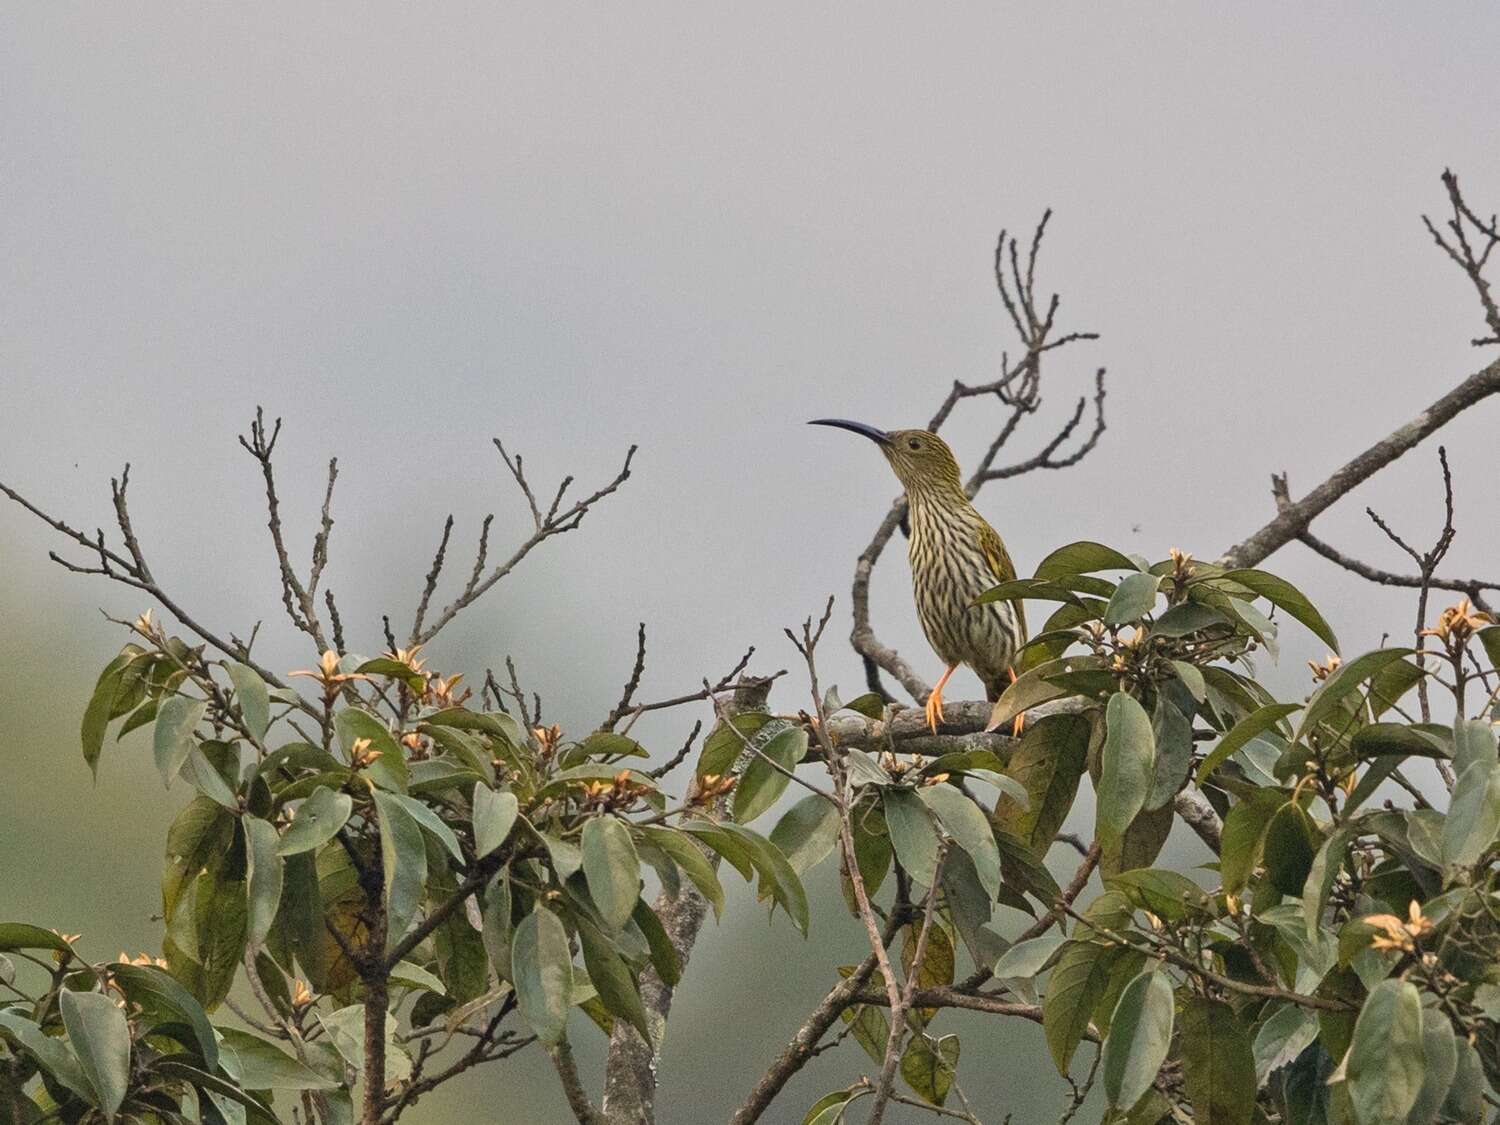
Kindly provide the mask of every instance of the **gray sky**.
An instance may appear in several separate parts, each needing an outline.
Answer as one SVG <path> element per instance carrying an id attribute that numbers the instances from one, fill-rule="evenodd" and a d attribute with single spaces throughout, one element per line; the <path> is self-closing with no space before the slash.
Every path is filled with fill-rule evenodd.
<path id="1" fill-rule="evenodd" d="M 876 453 L 855 438 L 801 424 L 834 413 L 895 427 L 923 423 L 954 378 L 984 381 L 1013 342 L 988 274 L 995 233 L 1057 209 L 1041 270 L 1064 295 L 1064 324 L 1102 333 L 1049 368 L 1050 413 L 1016 438 L 1015 457 L 1034 451 L 1101 363 L 1110 369 L 1110 432 L 1080 468 L 990 487 L 980 502 L 1026 573 L 1054 545 L 1091 537 L 1157 557 L 1176 545 L 1210 557 L 1269 515 L 1268 473 L 1286 468 L 1304 489 L 1480 365 L 1475 298 L 1418 223 L 1445 206 L 1438 173 L 1451 163 L 1479 208 L 1500 208 L 1500 113 L 1486 80 L 1499 19 L 1493 7 L 1352 6 L 1060 5 L 853 7 L 225 5 L 157 9 L 33 4 L 0 12 L 0 477 L 88 527 L 108 519 L 107 477 L 131 459 L 136 520 L 161 577 L 226 630 L 267 617 L 266 660 L 298 668 L 309 655 L 281 626 L 254 465 L 234 442 L 258 402 L 287 417 L 280 462 L 289 525 L 305 557 L 326 456 L 341 458 L 332 582 L 357 649 L 375 650 L 381 611 L 407 621 L 444 513 L 458 517 L 459 568 L 485 511 L 497 511 L 496 544 L 522 535 L 524 514 L 488 441 L 496 433 L 525 454 L 535 476 L 606 480 L 629 442 L 642 444 L 636 475 L 618 497 L 497 590 L 433 654 L 440 665 L 477 667 L 510 651 L 561 722 L 586 728 L 613 703 L 641 618 L 653 631 L 646 692 L 676 694 L 759 644 L 767 670 L 790 662 L 780 629 L 837 592 L 842 634 L 852 562 L 896 488 Z M 0 845 L 43 841 L 50 857 L 0 903 L 44 922 L 58 865 L 80 864 L 83 918 L 136 918 L 150 901 L 162 826 L 182 795 L 161 795 L 138 745 L 107 760 L 100 790 L 89 788 L 73 736 L 90 680 L 122 639 L 95 612 L 138 613 L 139 599 L 65 575 L 46 562 L 44 531 L 11 508 L 0 515 L 9 692 L 0 692 L 0 741 L 21 782 L 0 786 Z M 798 963 L 786 1003 L 762 1004 L 752 1050 L 768 1056 L 833 961 L 860 941 L 811 950 L 744 904 L 696 963 L 736 1003 L 758 1003 L 747 966 Z M 1323 535 L 1384 565 L 1401 565 L 1361 514 L 1369 502 L 1418 540 L 1440 525 L 1435 448 L 1424 448 L 1319 521 Z M 1496 572 L 1489 404 L 1447 431 L 1462 522 L 1452 572 Z M 1355 651 L 1408 626 L 1409 599 L 1364 589 L 1294 546 L 1270 565 L 1309 590 Z M 919 638 L 898 550 L 876 576 L 881 631 L 931 676 L 939 669 Z M 112 817 L 126 846 L 101 864 L 46 809 Z M 1000 415 L 970 403 L 950 427 L 962 461 L 973 462 Z M 1322 652 L 1289 626 L 1280 682 L 1299 690 L 1301 659 Z M 746 1058 L 705 1105 L 711 1118 L 748 1084 L 757 1058 Z M 854 689 L 858 665 L 835 644 L 824 675 Z M 684 1033 L 685 1073 L 708 1074 L 712 1060 Z M 846 1079 L 831 1065 L 795 1109 Z M 681 721 L 653 728 L 665 747 L 681 737 Z M 547 1088 L 535 1114 L 562 1112 Z"/>

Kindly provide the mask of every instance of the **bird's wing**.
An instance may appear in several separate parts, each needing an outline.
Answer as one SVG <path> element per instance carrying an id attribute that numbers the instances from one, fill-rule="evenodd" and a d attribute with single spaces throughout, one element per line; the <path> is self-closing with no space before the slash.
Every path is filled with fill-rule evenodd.
<path id="1" fill-rule="evenodd" d="M 997 532 L 987 522 L 981 522 L 979 537 L 980 546 L 985 558 L 996 578 L 997 584 L 1012 581 L 1017 577 L 1016 568 L 1003 541 Z M 1010 603 L 1013 607 L 1020 630 L 1020 645 L 1024 645 L 1027 640 L 1026 624 L 1022 602 L 1018 599 Z"/>

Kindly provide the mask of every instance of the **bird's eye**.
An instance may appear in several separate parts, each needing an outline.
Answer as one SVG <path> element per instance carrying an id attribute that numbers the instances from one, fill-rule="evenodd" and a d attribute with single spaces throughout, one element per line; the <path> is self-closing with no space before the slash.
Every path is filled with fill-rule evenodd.
<path id="1" fill-rule="evenodd" d="M 921 449 L 921 443 L 919 439 L 915 438 L 911 438 L 908 442 L 909 449 L 916 451 Z"/>

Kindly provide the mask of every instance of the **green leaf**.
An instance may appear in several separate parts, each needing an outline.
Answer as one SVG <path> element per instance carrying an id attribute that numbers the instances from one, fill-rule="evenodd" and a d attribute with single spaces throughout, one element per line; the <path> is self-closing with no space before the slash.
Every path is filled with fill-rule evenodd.
<path id="1" fill-rule="evenodd" d="M 1043 1020 L 1045 1036 L 1054 1062 L 1060 1074 L 1067 1075 L 1072 1056 L 1089 1024 L 1094 1006 L 1107 988 L 1111 971 L 1122 950 L 1101 943 L 1074 938 L 1064 945 L 1051 972 L 1043 1001 Z"/>
<path id="2" fill-rule="evenodd" d="M 338 793 L 324 786 L 318 786 L 298 808 L 288 828 L 282 836 L 277 851 L 282 856 L 288 856 L 315 849 L 332 839 L 349 819 L 353 806 L 352 798 L 348 794 Z"/>
<path id="3" fill-rule="evenodd" d="M 779 798 L 791 781 L 786 772 L 792 770 L 804 758 L 808 745 L 807 731 L 800 727 L 790 727 L 779 732 L 759 748 L 760 752 L 751 758 L 734 792 L 733 813 L 739 823 L 749 823 L 769 809 Z"/>
<path id="4" fill-rule="evenodd" d="M 993 731 L 1013 720 L 1015 716 L 1040 704 L 1070 694 L 1069 688 L 1053 682 L 1052 678 L 1067 672 L 1096 670 L 1105 667 L 1102 658 L 1088 655 L 1066 657 L 1045 662 L 1026 671 L 1007 687 L 995 704 L 986 729 Z"/>
<path id="5" fill-rule="evenodd" d="M 1159 971 L 1147 970 L 1129 982 L 1122 993 L 1110 1021 L 1110 1029 L 1102 1050 L 1102 1080 L 1110 1105 L 1128 1110 L 1151 1086 L 1167 1056 L 1173 1028 L 1173 990 L 1169 979 Z"/>
<path id="6" fill-rule="evenodd" d="M 1497 736 L 1494 726 L 1487 719 L 1473 720 L 1459 718 L 1453 724 L 1453 766 L 1456 773 L 1461 775 L 1474 762 L 1497 763 Z"/>
<path id="7" fill-rule="evenodd" d="M 1269 821 L 1279 807 L 1285 802 L 1286 796 L 1278 789 L 1254 789 L 1231 808 L 1225 818 L 1221 839 L 1220 872 L 1224 890 L 1236 894 L 1245 886 L 1260 860 L 1264 838 Z"/>
<path id="8" fill-rule="evenodd" d="M 137 1008 L 139 1025 L 152 1029 L 165 1025 L 179 1025 L 189 1029 L 204 1063 L 213 1068 L 219 1060 L 219 1044 L 202 1006 L 170 975 L 153 965 L 125 965 L 110 965 L 110 976 L 124 997 Z"/>
<path id="9" fill-rule="evenodd" d="M 1092 541 L 1078 541 L 1058 548 L 1050 553 L 1036 568 L 1035 577 L 1041 579 L 1054 579 L 1074 574 L 1089 573 L 1105 570 L 1121 570 L 1134 571 L 1138 569 L 1129 557 L 1110 547 Z"/>
<path id="10" fill-rule="evenodd" d="M 932 1043 L 927 1036 L 918 1034 L 912 1037 L 900 1061 L 900 1069 L 903 1079 L 921 1099 L 931 1105 L 942 1106 L 951 1087 L 960 1055 L 960 1044 L 957 1036 L 951 1034 L 943 1036 Z"/>
<path id="11" fill-rule="evenodd" d="M 359 1074 L 364 1070 L 364 1009 L 362 1004 L 353 1004 L 325 1014 L 319 1014 L 318 1019 L 328 1033 L 328 1038 L 344 1061 Z M 395 1038 L 398 1026 L 395 1015 L 387 1011 L 385 1024 L 386 1054 L 386 1078 L 388 1083 L 395 1084 L 403 1081 L 411 1074 L 411 1060 Z"/>
<path id="12" fill-rule="evenodd" d="M 1458 1038 L 1455 1043 L 1457 1053 L 1455 1074 L 1442 1109 L 1446 1119 L 1453 1122 L 1481 1121 L 1485 1110 L 1485 1094 L 1487 1083 L 1483 1065 L 1475 1048 L 1464 1038 Z M 1500 628 L 1484 631 L 1500 634 Z"/>
<path id="13" fill-rule="evenodd" d="M 1072 807 L 1086 763 L 1092 726 L 1087 716 L 1080 714 L 1057 714 L 1043 717 L 1029 726 L 1012 752 L 1007 772 L 1025 788 L 1030 802 L 1024 807 L 1007 796 L 1002 797 L 996 807 L 996 819 L 1001 826 L 1024 841 L 1039 856 L 1046 854 Z"/>
<path id="14" fill-rule="evenodd" d="M 590 895 L 604 921 L 611 929 L 618 930 L 629 920 L 639 896 L 640 874 L 638 857 L 628 829 L 624 822 L 611 814 L 602 814 L 586 821 L 582 834 L 582 865 Z"/>
<path id="15" fill-rule="evenodd" d="M 292 1057 L 270 1042 L 243 1030 L 227 1027 L 219 1029 L 224 1049 L 224 1070 L 244 1088 L 250 1090 L 322 1090 L 336 1088 L 339 1084 Z"/>
<path id="16" fill-rule="evenodd" d="M 405 934 L 422 900 L 427 876 L 426 849 L 418 823 L 394 795 L 376 788 L 373 793 L 379 827 L 388 926 L 387 941 L 392 946 Z"/>
<path id="17" fill-rule="evenodd" d="M 1422 1087 L 1425 1061 L 1421 1000 L 1417 987 L 1403 980 L 1387 979 L 1377 984 L 1368 996 L 1358 1016 L 1345 1065 L 1350 1097 L 1360 1125 L 1403 1125 L 1416 1102 Z"/>
<path id="18" fill-rule="evenodd" d="M 1159 694 L 1152 716 L 1152 733 L 1155 746 L 1155 761 L 1150 789 L 1143 806 L 1145 810 L 1157 810 L 1169 804 L 1186 783 L 1192 766 L 1194 748 L 1191 719 L 1168 695 L 1175 694 L 1163 689 Z M 1191 700 L 1183 699 L 1183 703 L 1191 709 Z"/>
<path id="19" fill-rule="evenodd" d="M 1162 869 L 1147 868 L 1126 871 L 1105 880 L 1106 887 L 1120 893 L 1134 905 L 1168 921 L 1178 921 L 1193 913 L 1206 913 L 1209 908 L 1208 898 L 1204 891 L 1190 879 L 1176 872 Z"/>
<path id="20" fill-rule="evenodd" d="M 681 965 L 677 952 L 658 915 L 643 899 L 638 899 L 632 915 L 632 920 L 645 937 L 648 945 L 651 962 L 658 975 L 667 986 L 672 987 L 680 981 Z"/>
<path id="21" fill-rule="evenodd" d="M 1171 660 L 1170 664 L 1180 681 L 1194 700 L 1201 704 L 1207 699 L 1207 689 L 1206 682 L 1202 673 L 1196 665 L 1180 660 Z"/>
<path id="22" fill-rule="evenodd" d="M 758 891 L 761 897 L 769 896 L 784 909 L 805 937 L 808 931 L 809 915 L 806 893 L 800 880 L 780 851 L 758 834 L 737 824 L 725 823 L 721 830 L 739 843 L 759 876 Z"/>
<path id="23" fill-rule="evenodd" d="M 193 748 L 193 732 L 206 710 L 206 701 L 178 695 L 173 695 L 161 701 L 158 708 L 153 741 L 155 761 L 166 786 L 176 777 Z"/>
<path id="24" fill-rule="evenodd" d="M 1189 635 L 1214 626 L 1223 626 L 1229 623 L 1225 615 L 1213 607 L 1196 602 L 1184 602 L 1172 606 L 1163 612 L 1153 623 L 1150 632 L 1155 636 L 1176 638 Z"/>
<path id="25" fill-rule="evenodd" d="M 516 718 L 503 712 L 476 712 L 463 707 L 454 707 L 423 717 L 421 726 L 426 727 L 445 727 L 457 730 L 482 733 L 501 740 L 512 749 L 518 749 L 527 745 L 529 741 L 528 735 Z"/>
<path id="26" fill-rule="evenodd" d="M 772 716 L 762 711 L 740 713 L 716 726 L 705 740 L 696 769 L 696 776 L 700 781 L 707 776 L 723 776 L 729 774 L 742 754 L 746 753 L 745 740 L 755 741 L 760 730 L 772 721 Z"/>
<path id="27" fill-rule="evenodd" d="M 512 899 L 508 868 L 502 868 L 491 881 L 485 893 L 481 916 L 483 943 L 498 976 L 504 981 L 509 981 L 512 969 Z"/>
<path id="28" fill-rule="evenodd" d="M 837 1125 L 842 1118 L 843 1110 L 858 1093 L 847 1090 L 839 1090 L 826 1095 L 813 1104 L 802 1119 L 801 1125 Z"/>
<path id="29" fill-rule="evenodd" d="M 98 678 L 83 718 L 81 728 L 81 739 L 84 758 L 96 780 L 98 763 L 108 725 L 113 716 L 115 703 L 126 669 L 144 651 L 135 646 L 128 646 L 107 665 Z"/>
<path id="30" fill-rule="evenodd" d="M 645 836 L 669 856 L 713 907 L 716 919 L 721 917 L 725 901 L 722 886 L 712 865 L 697 845 L 688 836 L 674 829 L 657 826 L 646 826 L 641 829 Z"/>
<path id="31" fill-rule="evenodd" d="M 270 715 L 270 701 L 267 686 L 258 673 L 247 664 L 231 662 L 226 665 L 226 671 L 234 687 L 236 699 L 247 727 L 258 742 L 263 742 L 269 725 Z"/>
<path id="32" fill-rule="evenodd" d="M 834 805 L 818 794 L 808 794 L 785 813 L 770 834 L 770 842 L 783 852 L 794 871 L 801 875 L 821 861 L 837 846 L 840 832 L 838 812 Z"/>
<path id="33" fill-rule="evenodd" d="M 407 960 L 401 960 L 391 970 L 390 979 L 391 985 L 400 985 L 419 990 L 424 990 L 441 996 L 446 995 L 447 990 L 442 980 L 430 971 Z"/>
<path id="34" fill-rule="evenodd" d="M 1322 914 L 1339 872 L 1347 858 L 1350 844 L 1358 834 L 1358 824 L 1351 821 L 1340 825 L 1320 846 L 1311 864 L 1303 887 L 1300 891 L 1303 915 L 1309 934 L 1320 927 Z"/>
<path id="35" fill-rule="evenodd" d="M 425 683 L 425 677 L 408 663 L 396 660 L 389 657 L 379 657 L 363 661 L 353 669 L 355 675 L 376 675 L 402 680 L 412 692 L 420 695 Z"/>
<path id="36" fill-rule="evenodd" d="M 235 787 L 239 762 L 237 750 L 229 744 L 213 740 L 207 740 L 190 747 L 187 759 L 182 766 L 180 776 L 189 781 L 201 793 L 231 812 L 238 812 L 240 807 Z"/>
<path id="37" fill-rule="evenodd" d="M 953 924 L 976 966 L 993 964 L 1005 950 L 1007 944 L 990 926 L 993 914 L 993 905 L 980 885 L 971 860 L 961 851 L 955 851 L 944 865 L 942 876 L 943 896 Z"/>
<path id="38" fill-rule="evenodd" d="M 1001 884 L 1000 855 L 989 820 L 974 802 L 957 789 L 946 784 L 921 787 L 917 792 L 919 798 L 936 817 L 946 833 L 971 857 L 981 884 L 992 901 L 998 896 Z"/>
<path id="39" fill-rule="evenodd" d="M 1404 648 L 1392 648 L 1369 652 L 1340 667 L 1329 676 L 1309 700 L 1295 739 L 1300 741 L 1303 733 L 1315 728 L 1317 724 L 1333 714 L 1335 709 L 1349 694 L 1358 690 L 1361 686 L 1388 666 L 1412 654 L 1412 650 Z"/>
<path id="40" fill-rule="evenodd" d="M 1403 698 L 1408 691 L 1424 678 L 1424 672 L 1411 661 L 1405 660 L 1388 664 L 1371 678 L 1369 692 L 1372 713 L 1377 719 Z"/>
<path id="41" fill-rule="evenodd" d="M 1124 832 L 1142 809 L 1151 786 L 1154 771 L 1155 751 L 1150 719 L 1138 701 L 1125 692 L 1115 692 L 1106 706 L 1106 734 L 1102 755 L 1102 768 L 1098 787 L 1097 833 L 1100 841 L 1106 848 L 1122 839 Z"/>
<path id="42" fill-rule="evenodd" d="M 1500 763 L 1480 761 L 1469 766 L 1457 780 L 1443 833 L 1443 856 L 1446 863 L 1457 866 L 1469 866 L 1478 862 L 1500 834 Z"/>
<path id="43" fill-rule="evenodd" d="M 1302 705 L 1293 703 L 1274 703 L 1260 707 L 1242 719 L 1222 737 L 1217 745 L 1203 760 L 1196 775 L 1200 785 L 1206 782 L 1213 771 L 1233 754 L 1258 736 L 1274 728 L 1288 715 L 1301 709 Z"/>
<path id="44" fill-rule="evenodd" d="M 1021 578 L 1001 583 L 987 589 L 970 603 L 971 608 L 1002 601 L 1015 602 L 1026 600 L 1058 601 L 1074 608 L 1083 609 L 1086 604 L 1074 591 L 1080 586 L 1085 587 L 1085 592 L 1095 592 L 1106 596 L 1112 589 L 1112 584 L 1099 579 L 1075 579 L 1063 582 L 1056 582 Z"/>
<path id="45" fill-rule="evenodd" d="M 586 969 L 604 1007 L 609 1013 L 624 1019 L 634 1027 L 647 1042 L 651 1042 L 650 1029 L 637 986 L 627 966 L 605 936 L 587 921 L 579 917 L 577 926 Z"/>
<path id="46" fill-rule="evenodd" d="M 27 923 L 12 922 L 0 924 L 0 951 L 11 951 L 27 949 L 44 949 L 67 953 L 73 953 L 71 945 L 55 932 Z"/>
<path id="47" fill-rule="evenodd" d="M 156 1062 L 153 1068 L 156 1073 L 164 1077 L 178 1079 L 188 1083 L 211 1098 L 222 1099 L 213 1103 L 224 1118 L 225 1102 L 232 1102 L 248 1111 L 252 1119 L 265 1125 L 280 1125 L 278 1119 L 265 1106 L 232 1082 L 172 1057 L 167 1057 Z"/>
<path id="48" fill-rule="evenodd" d="M 356 740 L 368 739 L 370 743 L 368 750 L 379 756 L 363 771 L 376 786 L 391 791 L 406 792 L 409 780 L 408 769 L 400 746 L 384 722 L 369 712 L 357 707 L 348 707 L 338 712 L 334 723 L 341 747 L 346 755 L 351 755 Z M 431 724 L 435 718 L 429 717 L 425 721 Z"/>
<path id="49" fill-rule="evenodd" d="M 435 838 L 458 863 L 463 864 L 465 860 L 461 846 L 457 837 L 450 826 L 428 805 L 414 797 L 396 794 L 397 801 L 420 826 Z"/>
<path id="50" fill-rule="evenodd" d="M 112 1122 L 124 1099 L 129 1086 L 131 1047 L 130 1033 L 125 1013 L 107 996 L 101 993 L 62 990 L 59 1001 L 63 1023 L 83 1071 L 95 1093 L 106 1120 Z"/>
<path id="51" fill-rule="evenodd" d="M 1318 1037 L 1319 1027 L 1316 1013 L 1291 1002 L 1279 1010 L 1262 1024 L 1255 1037 L 1252 1050 L 1257 1083 L 1264 1083 L 1272 1072 L 1291 1063 Z"/>
<path id="52" fill-rule="evenodd" d="M 1234 582 L 1265 598 L 1309 629 L 1336 653 L 1339 649 L 1337 638 L 1328 623 L 1304 595 L 1288 582 L 1277 576 L 1253 568 L 1227 571 L 1213 580 L 1215 584 L 1222 582 Z"/>
<path id="53" fill-rule="evenodd" d="M 884 716 L 885 700 L 881 694 L 873 692 L 867 692 L 842 705 L 842 710 L 853 711 L 871 719 L 878 720 Z"/>
<path id="54" fill-rule="evenodd" d="M 96 1096 L 75 1052 L 62 1037 L 48 1036 L 34 1021 L 25 1018 L 15 1011 L 0 1008 L 0 1030 L 14 1037 L 23 1049 L 31 1055 L 50 1077 L 89 1103 L 97 1102 Z"/>
<path id="55" fill-rule="evenodd" d="M 544 1044 L 555 1045 L 563 1037 L 573 981 L 573 973 L 566 932 L 557 915 L 539 906 L 517 926 L 512 938 L 511 978 L 516 990 L 517 1004 L 523 1018 Z"/>
<path id="56" fill-rule="evenodd" d="M 1424 1061 L 1423 1080 L 1416 1102 L 1406 1120 L 1406 1125 L 1433 1125 L 1447 1097 L 1458 1069 L 1458 1051 L 1455 1033 L 1448 1019 L 1439 1011 L 1429 1009 L 1423 1012 L 1423 1043 Z"/>
<path id="57" fill-rule="evenodd" d="M 1174 806 L 1170 802 L 1159 809 L 1141 811 L 1118 841 L 1103 846 L 1099 867 L 1100 875 L 1110 877 L 1126 871 L 1148 867 L 1155 863 L 1171 833 L 1176 817 Z"/>
<path id="58" fill-rule="evenodd" d="M 240 820 L 245 831 L 247 862 L 247 943 L 257 950 L 269 932 L 279 907 L 284 880 L 283 861 L 278 852 L 280 838 L 274 826 L 266 821 L 247 814 Z"/>
<path id="59" fill-rule="evenodd" d="M 911 790 L 888 787 L 882 790 L 882 801 L 889 834 L 896 856 L 911 877 L 924 887 L 932 887 L 936 879 L 936 868 L 940 842 L 933 820 L 926 807 Z"/>
<path id="60" fill-rule="evenodd" d="M 1493 668 L 1500 668 L 1500 626 L 1490 626 L 1479 631 L 1477 635 Z"/>
<path id="61" fill-rule="evenodd" d="M 1255 1108 L 1257 1087 L 1252 1046 L 1233 1008 L 1223 1002 L 1192 997 L 1181 1012 L 1179 1040 L 1183 1065 L 1183 1083 L 1193 1108 L 1195 1125 L 1249 1125 Z"/>
<path id="62" fill-rule="evenodd" d="M 1299 804 L 1288 802 L 1275 813 L 1267 826 L 1263 848 L 1264 863 L 1269 880 L 1283 895 L 1301 895 L 1312 866 L 1315 855 L 1322 842 L 1320 835 L 1310 816 Z"/>
<path id="63" fill-rule="evenodd" d="M 1062 934 L 1053 933 L 1013 944 L 998 960 L 993 967 L 993 974 L 996 978 L 1025 980 L 1033 978 L 1045 969 L 1066 940 Z"/>
<path id="64" fill-rule="evenodd" d="M 517 819 L 519 806 L 517 796 L 508 790 L 495 791 L 482 784 L 476 784 L 472 796 L 473 821 L 476 853 L 481 858 L 489 854 L 502 845 L 508 837 Z"/>
<path id="65" fill-rule="evenodd" d="M 1377 722 L 1365 726 L 1356 731 L 1351 740 L 1350 745 L 1356 757 L 1365 760 L 1388 755 L 1404 756 L 1420 756 L 1430 758 L 1447 758 L 1447 753 L 1431 736 L 1405 723 L 1393 723 Z"/>
<path id="66" fill-rule="evenodd" d="M 615 760 L 625 757 L 649 758 L 649 752 L 637 742 L 624 735 L 611 731 L 600 730 L 591 734 L 579 744 L 579 750 L 586 758 Z"/>
<path id="67" fill-rule="evenodd" d="M 1125 576 L 1110 597 L 1103 616 L 1104 625 L 1115 627 L 1137 621 L 1151 612 L 1155 605 L 1161 580 L 1158 576 L 1144 573 L 1136 573 Z"/>

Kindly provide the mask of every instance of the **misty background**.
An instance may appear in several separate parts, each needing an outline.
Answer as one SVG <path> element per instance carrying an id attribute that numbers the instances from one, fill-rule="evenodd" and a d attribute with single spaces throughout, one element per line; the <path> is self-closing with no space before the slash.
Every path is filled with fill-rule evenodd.
<path id="1" fill-rule="evenodd" d="M 493 553 L 526 536 L 530 520 L 489 439 L 499 434 L 539 482 L 605 482 L 632 441 L 642 445 L 631 481 L 571 534 L 548 543 L 434 645 L 432 666 L 478 673 L 511 653 L 551 719 L 582 735 L 609 710 L 629 669 L 637 620 L 650 628 L 644 698 L 689 692 L 754 644 L 760 673 L 796 660 L 780 630 L 839 595 L 822 677 L 856 695 L 862 674 L 845 641 L 851 568 L 897 488 L 869 443 L 802 423 L 835 414 L 892 427 L 923 425 L 954 380 L 985 382 L 1015 345 L 989 272 L 998 229 L 1029 230 L 1053 206 L 1038 288 L 1063 293 L 1062 327 L 1103 337 L 1065 350 L 1045 371 L 1047 410 L 1019 432 L 1000 463 L 1032 455 L 1107 365 L 1109 432 L 1079 467 L 988 485 L 979 502 L 1026 574 L 1055 545 L 1086 537 L 1159 558 L 1174 545 L 1211 558 L 1271 516 L 1268 474 L 1286 468 L 1296 496 L 1481 365 L 1474 293 L 1418 221 L 1447 209 L 1438 174 L 1450 164 L 1483 214 L 1500 206 L 1493 7 L 1254 5 L 774 6 L 7 5 L 0 20 L 0 478 L 77 526 L 110 525 L 108 478 L 131 460 L 134 519 L 157 577 L 207 622 L 242 635 L 264 618 L 257 654 L 273 668 L 307 667 L 316 654 L 284 624 L 255 463 L 236 443 L 258 404 L 287 419 L 277 454 L 287 530 L 305 567 L 329 454 L 340 459 L 330 584 L 356 651 L 380 650 L 379 615 L 408 623 L 445 514 L 457 517 L 450 576 L 463 572 L 483 514 L 494 510 Z M 76 730 L 95 676 L 126 638 L 98 612 L 131 617 L 146 607 L 130 590 L 66 574 L 45 558 L 59 538 L 8 503 L 0 513 L 0 915 L 81 932 L 90 957 L 159 947 L 156 882 L 166 826 L 187 795 L 163 790 L 141 737 L 107 747 L 96 787 L 81 759 Z M 723 924 L 704 931 L 677 1001 L 662 1068 L 663 1123 L 723 1121 L 864 939 L 842 908 L 830 860 L 810 879 L 814 932 L 806 942 L 736 884 Z M 986 1120 L 1053 1121 L 1065 1096 L 1036 1027 L 944 1014 L 939 1026 L 964 1032 L 959 1081 Z M 1408 569 L 1361 512 L 1367 502 L 1423 546 L 1442 525 L 1435 441 L 1377 477 L 1317 522 L 1318 534 L 1380 566 Z M 569 1121 L 548 1064 L 531 1053 L 448 1085 L 408 1115 L 412 1122 Z M 1411 628 L 1413 598 L 1362 584 L 1294 543 L 1266 564 L 1307 590 L 1354 652 Z M 1497 575 L 1492 404 L 1446 429 L 1461 521 L 1447 573 Z M 876 627 L 931 680 L 940 669 L 918 632 L 899 541 L 875 572 Z M 805 1069 L 769 1119 L 794 1123 L 814 1098 L 869 1068 L 852 1043 Z M 997 403 L 962 404 L 944 432 L 971 466 L 1003 418 Z M 1291 624 L 1274 684 L 1301 693 L 1317 642 Z M 635 731 L 664 755 L 679 746 L 693 716 L 681 713 Z M 581 1019 L 573 1036 L 596 1094 L 602 1041 Z M 806 702 L 795 674 L 772 697 L 788 710 Z M 1178 834 L 1173 861 L 1199 863 L 1203 849 Z M 965 672 L 950 697 L 979 695 Z"/>

